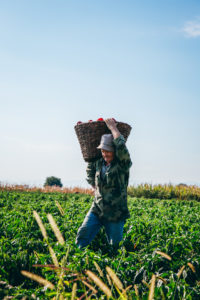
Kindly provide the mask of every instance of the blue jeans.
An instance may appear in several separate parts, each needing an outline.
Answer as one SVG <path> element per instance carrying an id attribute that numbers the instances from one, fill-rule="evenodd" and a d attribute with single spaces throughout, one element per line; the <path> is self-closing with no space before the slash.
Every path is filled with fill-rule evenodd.
<path id="1" fill-rule="evenodd" d="M 97 215 L 93 213 L 89 210 L 81 226 L 78 231 L 76 239 L 76 243 L 80 249 L 81 248 L 86 247 L 94 239 L 96 235 L 99 231 L 102 226 L 104 226 L 106 232 L 108 243 L 113 246 L 117 247 L 123 236 L 123 229 L 125 222 L 125 221 L 112 222 L 100 220 Z"/>

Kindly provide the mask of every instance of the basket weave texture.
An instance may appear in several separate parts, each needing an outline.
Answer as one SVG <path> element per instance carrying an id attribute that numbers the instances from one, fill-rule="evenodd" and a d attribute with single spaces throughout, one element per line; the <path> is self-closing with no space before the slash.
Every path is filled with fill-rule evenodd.
<path id="1" fill-rule="evenodd" d="M 97 149 L 97 146 L 99 146 L 102 134 L 106 134 L 111 133 L 106 124 L 104 121 L 93 121 L 95 122 L 82 123 L 75 126 L 75 130 L 81 149 L 83 157 L 86 162 L 91 162 L 101 157 L 101 153 L 100 149 Z M 124 137 L 126 142 L 131 130 L 131 126 L 125 123 L 121 122 L 117 122 L 117 127 L 120 132 Z"/>

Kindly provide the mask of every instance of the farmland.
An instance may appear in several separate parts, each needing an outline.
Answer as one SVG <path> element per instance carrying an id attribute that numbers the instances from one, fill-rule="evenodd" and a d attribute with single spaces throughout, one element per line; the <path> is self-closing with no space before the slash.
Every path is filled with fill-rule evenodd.
<path id="1" fill-rule="evenodd" d="M 136 191 L 130 189 L 130 195 L 128 200 L 131 217 L 126 223 L 124 233 L 124 238 L 117 252 L 113 252 L 107 244 L 103 229 L 88 248 L 80 251 L 75 244 L 76 233 L 86 214 L 92 202 L 92 196 L 89 192 L 85 194 L 76 192 L 63 193 L 58 191 L 45 192 L 38 190 L 33 191 L 29 190 L 3 189 L 0 192 L 0 300 L 9 295 L 15 299 L 66 299 L 85 299 L 91 295 L 91 299 L 107 299 L 106 293 L 111 292 L 113 299 L 147 299 L 152 296 L 156 299 L 199 299 L 200 295 L 200 202 L 182 197 L 181 200 L 156 198 L 152 190 L 148 192 L 152 199 L 144 198 L 141 194 L 135 195 Z M 21 273 L 22 269 L 38 275 L 52 283 L 52 289 L 40 285 L 34 280 L 29 279 Z M 64 239 L 64 245 L 57 237 L 50 221 L 49 214 L 53 217 Z M 46 231 L 46 239 L 32 212 L 36 211 Z M 101 283 L 109 289 L 103 292 L 103 286 L 99 285 L 95 278 L 101 279 Z M 190 199 L 199 199 L 194 194 Z M 113 272 L 119 281 L 114 281 Z"/>

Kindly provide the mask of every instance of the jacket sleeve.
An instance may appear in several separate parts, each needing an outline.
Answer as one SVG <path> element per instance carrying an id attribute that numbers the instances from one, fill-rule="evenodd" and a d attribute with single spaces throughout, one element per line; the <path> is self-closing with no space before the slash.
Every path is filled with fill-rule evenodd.
<path id="1" fill-rule="evenodd" d="M 95 179 L 96 167 L 95 162 L 89 162 L 87 166 L 86 173 L 87 173 L 87 177 L 86 179 L 89 184 L 93 186 L 95 186 Z"/>
<path id="2" fill-rule="evenodd" d="M 120 135 L 119 137 L 113 140 L 113 142 L 115 146 L 115 155 L 119 163 L 122 170 L 127 171 L 132 165 L 132 163 L 129 152 L 125 144 L 125 140 L 123 136 L 124 135 Z"/>

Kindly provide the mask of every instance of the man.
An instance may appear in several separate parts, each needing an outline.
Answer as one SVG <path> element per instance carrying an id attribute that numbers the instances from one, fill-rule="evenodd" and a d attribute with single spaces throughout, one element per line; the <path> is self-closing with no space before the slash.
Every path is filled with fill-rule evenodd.
<path id="1" fill-rule="evenodd" d="M 116 123 L 113 119 L 110 118 L 105 120 L 107 126 L 113 134 L 106 134 L 102 136 L 100 144 L 97 148 L 101 149 L 102 157 L 94 162 L 88 163 L 87 172 L 87 181 L 94 188 L 95 196 L 93 203 L 82 224 L 78 231 L 76 239 L 76 243 L 80 248 L 87 247 L 94 238 L 102 226 L 104 226 L 109 244 L 117 248 L 119 243 L 122 239 L 123 235 L 123 229 L 126 218 L 130 217 L 127 205 L 127 189 L 129 177 L 129 170 L 132 164 L 128 150 L 125 144 L 125 140 L 117 128 Z"/>

